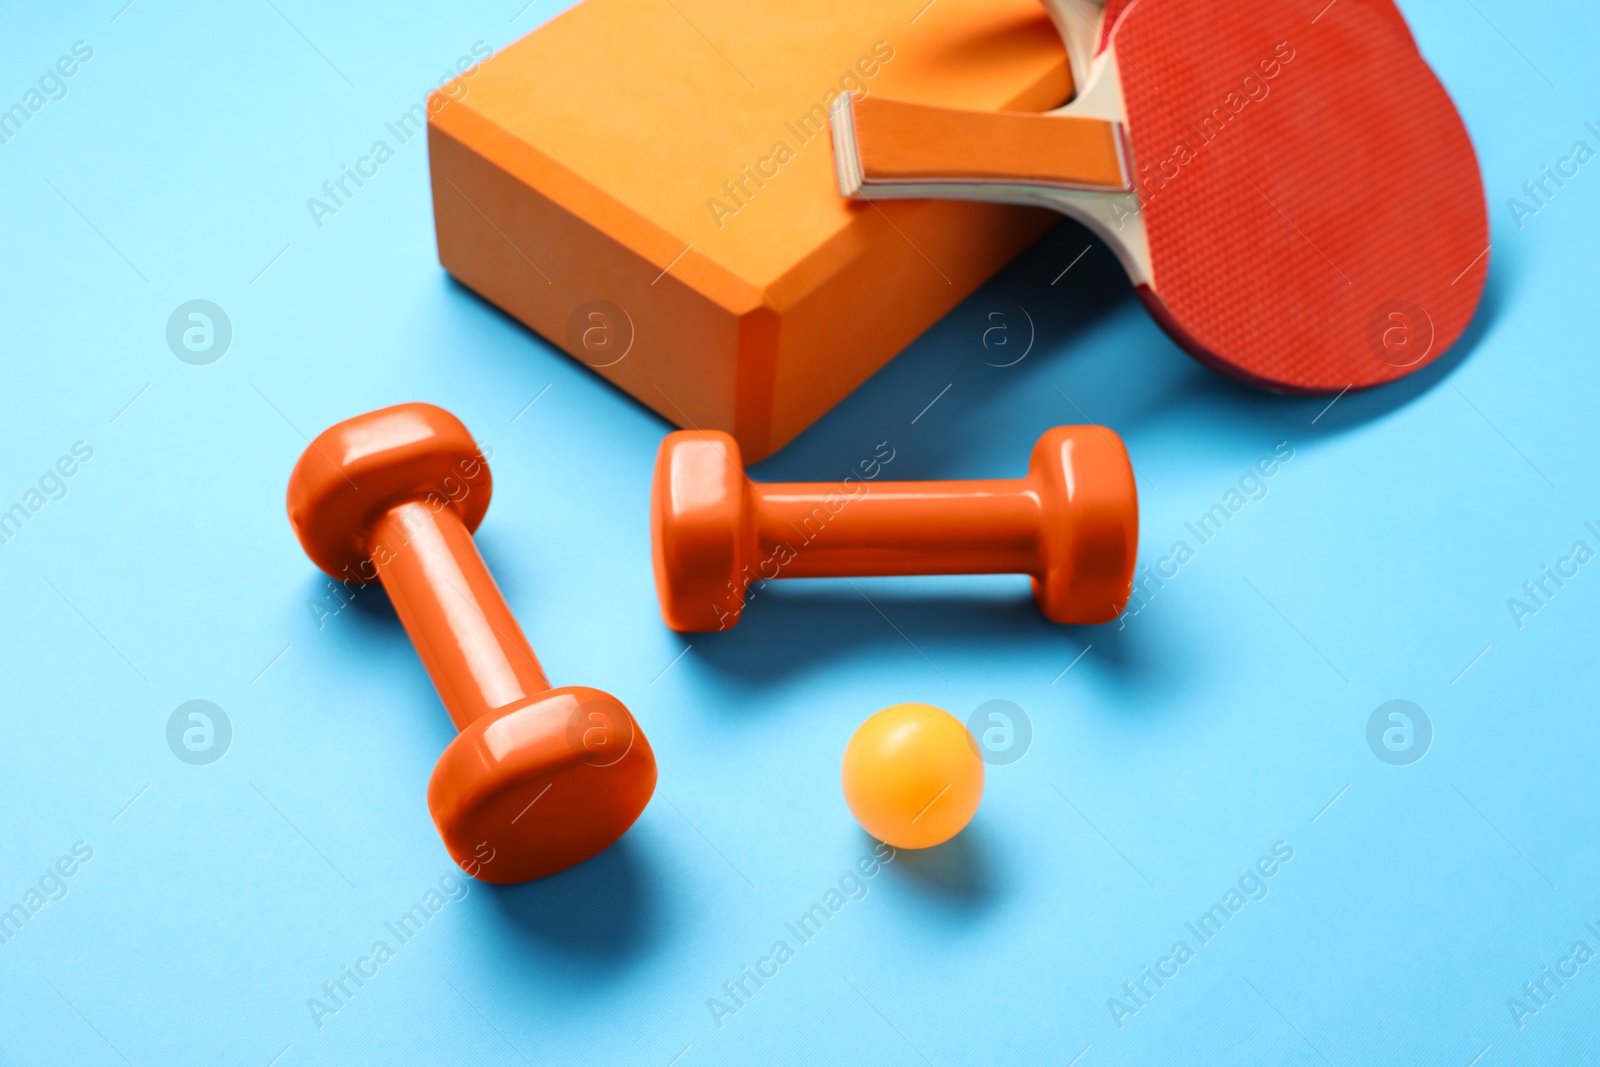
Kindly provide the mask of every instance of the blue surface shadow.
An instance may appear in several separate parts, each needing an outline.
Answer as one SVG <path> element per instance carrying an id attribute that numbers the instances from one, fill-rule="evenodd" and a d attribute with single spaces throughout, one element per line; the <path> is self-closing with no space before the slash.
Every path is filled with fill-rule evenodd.
<path id="1" fill-rule="evenodd" d="M 982 827 L 975 822 L 948 841 L 928 849 L 897 849 L 894 862 L 885 867 L 897 884 L 921 896 L 963 911 L 976 913 L 989 907 L 998 899 L 996 858 L 986 845 Z M 877 842 L 863 831 L 862 836 L 870 848 Z"/>
<path id="2" fill-rule="evenodd" d="M 945 592 L 942 579 L 912 579 L 877 582 L 866 596 L 849 584 L 830 580 L 773 582 L 750 598 L 740 622 L 726 631 L 693 635 L 696 657 L 722 676 L 754 688 L 780 688 L 814 671 L 820 663 L 881 657 L 885 653 L 923 651 L 937 664 L 941 651 L 964 656 L 1064 655 L 1063 665 L 1089 643 L 1095 645 L 1097 669 L 1108 672 L 1118 687 L 1148 691 L 1176 683 L 1183 664 L 1168 633 L 1157 635 L 1147 626 L 1062 626 L 1045 620 L 1028 594 L 976 593 L 963 588 Z"/>
<path id="3" fill-rule="evenodd" d="M 1052 425 L 1093 422 L 1126 434 L 1137 429 L 1200 422 L 1210 441 L 1259 440 L 1264 436 L 1321 437 L 1383 418 L 1437 387 L 1468 361 L 1492 331 L 1513 288 L 1503 261 L 1491 271 L 1482 301 L 1468 329 L 1449 351 L 1414 374 L 1382 386 L 1343 395 L 1290 395 L 1264 390 L 1203 367 L 1188 356 L 1146 315 L 1115 256 L 1079 224 L 1066 219 L 778 454 L 751 468 L 758 480 L 810 480 L 851 471 L 877 441 L 887 439 L 897 451 L 891 479 L 948 477 L 973 455 L 990 455 L 996 438 L 1004 439 L 1013 470 L 988 476 L 1020 475 L 1033 440 Z M 1004 330 L 1010 350 L 990 342 Z M 1017 360 L 1013 349 L 1026 340 L 1026 355 Z"/>
<path id="4" fill-rule="evenodd" d="M 621 966 L 645 955 L 658 903 L 661 875 L 646 870 L 635 841 L 627 834 L 600 854 L 576 866 L 537 881 L 515 885 L 486 886 L 488 897 L 505 920 L 502 927 L 506 936 L 528 950 L 556 954 L 576 968 L 592 975 L 610 973 L 620 978 L 628 968 Z"/>

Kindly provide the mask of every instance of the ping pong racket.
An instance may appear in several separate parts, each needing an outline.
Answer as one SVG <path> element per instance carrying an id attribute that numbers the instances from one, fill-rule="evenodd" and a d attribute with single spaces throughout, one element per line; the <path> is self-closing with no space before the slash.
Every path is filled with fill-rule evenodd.
<path id="1" fill-rule="evenodd" d="M 1391 0 L 1281 0 L 1254 6 L 1231 0 L 1108 0 L 1048 0 L 1082 88 L 1070 103 L 1047 114 L 971 112 L 886 99 L 841 97 L 832 110 L 835 162 L 841 193 L 862 199 L 966 199 L 1049 206 L 1083 222 L 1114 250 L 1153 317 L 1187 352 L 1214 368 L 1262 387 L 1314 394 L 1374 386 L 1410 374 L 1445 352 L 1466 329 L 1482 295 L 1488 268 L 1488 221 L 1476 156 L 1462 121 Z"/>

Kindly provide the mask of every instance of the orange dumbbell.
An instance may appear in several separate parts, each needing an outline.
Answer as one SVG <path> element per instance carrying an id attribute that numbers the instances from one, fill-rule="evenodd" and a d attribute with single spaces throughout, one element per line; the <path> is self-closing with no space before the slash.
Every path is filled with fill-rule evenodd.
<path id="1" fill-rule="evenodd" d="M 562 870 L 603 851 L 632 825 L 652 795 L 658 774 L 652 750 L 627 709 L 613 696 L 587 687 L 552 688 L 471 539 L 487 509 L 492 491 L 489 469 L 464 424 L 439 407 L 413 402 L 364 414 L 335 425 L 318 436 L 297 461 L 288 486 L 289 519 L 305 551 L 325 573 L 344 581 L 381 582 L 459 731 L 433 771 L 427 794 L 430 812 L 452 858 L 468 873 L 494 883 L 524 882 Z"/>
<path id="2" fill-rule="evenodd" d="M 1028 476 L 1017 480 L 760 484 L 746 477 L 738 444 L 720 431 L 680 431 L 669 434 L 660 447 L 654 477 L 651 514 L 655 579 L 666 625 L 680 632 L 724 629 L 738 621 L 749 584 L 780 578 L 997 573 L 1029 573 L 1038 606 L 1046 617 L 1058 623 L 1102 623 L 1117 617 L 1130 596 L 1137 542 L 1137 496 L 1132 468 L 1122 441 L 1108 428 L 1077 426 L 1047 430 L 1033 449 Z"/>

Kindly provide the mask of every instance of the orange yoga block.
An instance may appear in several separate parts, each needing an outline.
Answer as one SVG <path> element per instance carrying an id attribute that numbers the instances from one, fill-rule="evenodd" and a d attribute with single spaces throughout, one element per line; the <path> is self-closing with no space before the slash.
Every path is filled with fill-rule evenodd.
<path id="1" fill-rule="evenodd" d="M 498 54 L 429 107 L 430 167 L 440 261 L 452 275 L 678 426 L 727 431 L 752 462 L 772 453 L 811 424 L 1054 223 L 1052 213 L 1031 207 L 932 201 L 868 204 L 838 195 L 827 111 L 843 90 L 981 111 L 1039 111 L 1061 104 L 1073 93 L 1063 45 L 1041 5 L 1027 0 L 825 0 L 800 7 L 778 0 L 586 0 Z"/>

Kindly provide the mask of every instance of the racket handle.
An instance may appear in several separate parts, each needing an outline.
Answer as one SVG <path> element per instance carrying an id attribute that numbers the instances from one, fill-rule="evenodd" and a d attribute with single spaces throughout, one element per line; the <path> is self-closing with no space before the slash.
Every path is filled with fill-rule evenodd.
<path id="1" fill-rule="evenodd" d="M 996 199 L 994 186 L 1028 186 L 1119 194 L 1133 191 L 1122 125 L 1104 119 L 1033 113 L 973 111 L 871 97 L 864 99 L 853 96 L 835 106 L 833 121 L 835 143 L 841 166 L 841 189 L 846 194 L 903 198 Z"/>
<path id="2" fill-rule="evenodd" d="M 1063 41 L 1068 57 L 1070 70 L 1075 83 L 1080 89 L 1089 81 L 1092 62 L 1098 50 L 1102 15 L 1107 0 L 1043 0 L 1045 8 Z"/>

